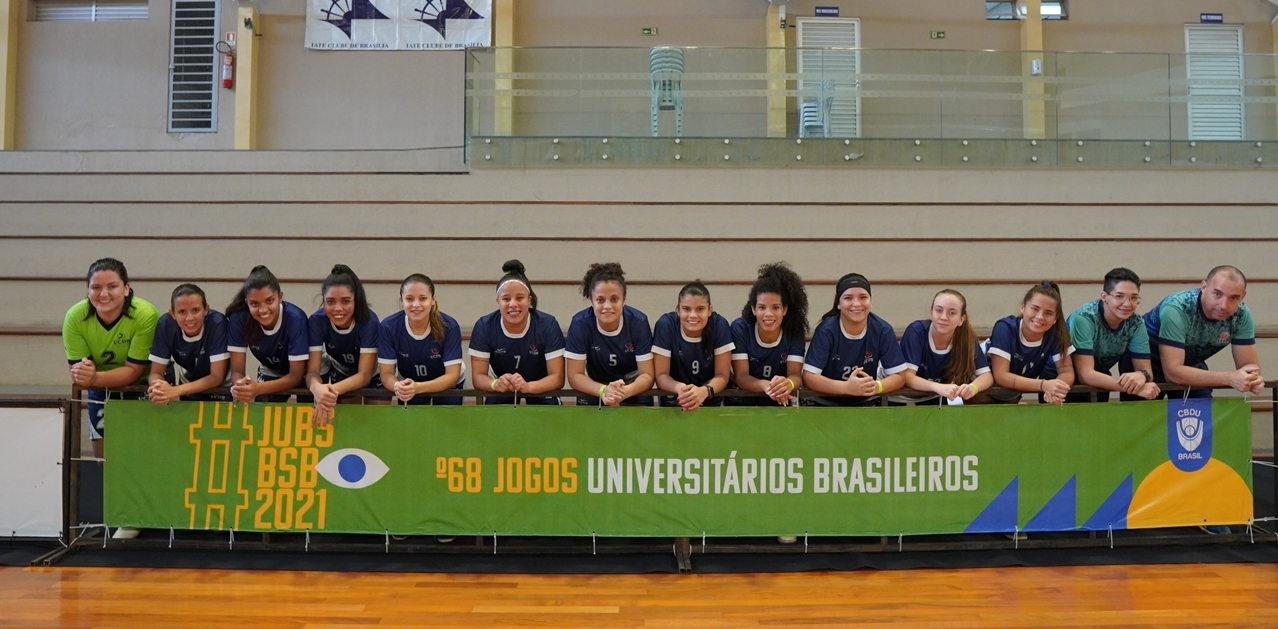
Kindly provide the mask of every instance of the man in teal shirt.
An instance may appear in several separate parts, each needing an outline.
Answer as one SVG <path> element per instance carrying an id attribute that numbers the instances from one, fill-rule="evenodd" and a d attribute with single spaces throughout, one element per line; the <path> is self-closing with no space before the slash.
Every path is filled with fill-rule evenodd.
<path id="1" fill-rule="evenodd" d="M 1116 268 L 1106 273 L 1100 298 L 1081 306 L 1070 315 L 1067 321 L 1075 351 L 1072 355 L 1078 383 L 1110 391 L 1119 391 L 1124 399 L 1155 399 L 1160 391 L 1152 376 L 1150 342 L 1144 322 L 1135 312 L 1140 302 L 1140 278 L 1128 268 Z M 1067 396 L 1066 402 L 1089 401 L 1091 393 L 1077 393 Z M 1109 393 L 1097 393 L 1098 401 L 1108 401 Z M 1120 365 L 1117 378 L 1110 373 L 1115 365 Z"/>
<path id="2" fill-rule="evenodd" d="M 1233 266 L 1224 265 L 1213 268 L 1199 288 L 1173 293 L 1143 317 L 1153 350 L 1152 354 L 1155 379 L 1193 387 L 1231 387 L 1239 391 L 1260 394 L 1264 388 L 1255 341 L 1254 322 L 1247 306 L 1243 303 L 1246 293 L 1247 281 L 1242 272 Z M 1226 346 L 1231 346 L 1235 369 L 1231 371 L 1211 371 L 1204 362 Z M 1211 397 L 1211 388 L 1191 390 L 1191 397 Z"/>

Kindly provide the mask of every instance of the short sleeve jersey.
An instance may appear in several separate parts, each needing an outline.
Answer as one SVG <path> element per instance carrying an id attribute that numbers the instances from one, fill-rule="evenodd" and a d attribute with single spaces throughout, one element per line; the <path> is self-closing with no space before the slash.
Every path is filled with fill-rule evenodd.
<path id="1" fill-rule="evenodd" d="M 575 315 L 571 321 L 566 341 L 565 356 L 570 359 L 586 361 L 586 375 L 597 382 L 608 382 L 625 379 L 639 369 L 637 363 L 652 360 L 652 332 L 645 314 L 634 308 L 624 305 L 619 328 L 613 332 L 605 332 L 599 325 L 592 308 L 588 307 Z"/>
<path id="2" fill-rule="evenodd" d="M 1046 373 L 1054 373 L 1054 363 L 1061 361 L 1073 351 L 1072 347 L 1063 351 L 1054 332 L 1049 330 L 1039 341 L 1032 343 L 1026 340 L 1021 333 L 1021 317 L 1010 315 L 995 323 L 990 336 L 982 346 L 987 356 L 999 356 L 1010 361 L 1010 373 L 1028 378 L 1042 379 L 1047 368 L 1051 365 L 1053 370 Z"/>
<path id="3" fill-rule="evenodd" d="M 942 350 L 936 348 L 930 333 L 931 320 L 916 320 L 908 326 L 901 339 L 901 351 L 907 369 L 913 369 L 920 378 L 935 382 L 942 382 L 945 371 L 950 362 L 952 345 Z M 978 349 L 974 353 L 975 370 L 974 377 L 990 372 L 987 355 Z M 954 384 L 968 384 L 966 383 L 950 383 Z"/>
<path id="4" fill-rule="evenodd" d="M 1171 294 L 1143 317 L 1151 345 L 1165 344 L 1185 350 L 1185 365 L 1195 365 L 1205 361 L 1228 345 L 1255 345 L 1254 321 L 1246 304 L 1241 304 L 1234 314 L 1222 321 L 1214 321 L 1207 318 L 1201 307 L 1201 289 L 1192 289 Z"/>
<path id="5" fill-rule="evenodd" d="M 1071 340 L 1077 354 L 1093 356 L 1095 370 L 1107 373 L 1125 355 L 1132 359 L 1150 359 L 1149 337 L 1142 318 L 1138 316 L 1132 316 L 1121 322 L 1117 328 L 1111 328 L 1104 317 L 1102 301 L 1098 299 L 1079 307 L 1067 319 Z"/>
<path id="6" fill-rule="evenodd" d="M 715 376 L 715 356 L 733 351 L 734 346 L 728 321 L 717 313 L 712 313 L 708 327 L 712 330 L 711 349 L 705 349 L 703 337 L 691 338 L 685 335 L 676 312 L 669 312 L 660 317 L 654 328 L 652 352 L 670 358 L 670 376 L 678 382 L 701 386 Z"/>
<path id="7" fill-rule="evenodd" d="M 68 310 L 64 319 L 62 334 L 65 354 L 69 363 L 75 363 L 87 357 L 91 359 L 99 371 L 108 371 L 122 367 L 127 363 L 149 365 L 149 355 L 159 315 L 154 306 L 146 300 L 133 296 L 129 309 L 108 326 L 95 314 L 90 314 L 88 300 L 83 300 Z M 144 372 L 137 381 L 144 384 L 149 376 Z"/>
<path id="8" fill-rule="evenodd" d="M 188 337 L 170 314 L 165 313 L 159 318 L 149 358 L 152 363 L 163 365 L 173 364 L 184 371 L 186 380 L 193 381 L 210 375 L 212 363 L 229 360 L 227 345 L 227 318 L 217 310 L 208 310 L 204 320 L 203 329 L 195 337 Z"/>
<path id="9" fill-rule="evenodd" d="M 360 354 L 377 354 L 379 350 L 379 339 L 381 328 L 379 318 L 370 310 L 368 319 L 362 323 L 354 322 L 344 330 L 337 329 L 321 308 L 308 318 L 308 351 L 313 352 L 320 352 L 326 365 L 336 371 L 337 378 L 346 378 L 358 374 Z"/>
<path id="10" fill-rule="evenodd" d="M 300 308 L 288 302 L 282 302 L 280 314 L 274 329 L 264 331 L 253 345 L 247 345 L 244 334 L 244 325 L 261 325 L 252 320 L 248 311 L 236 312 L 229 317 L 227 326 L 228 350 L 232 352 L 245 353 L 250 351 L 261 364 L 266 375 L 278 378 L 288 374 L 290 362 L 306 361 L 308 357 L 308 327 L 306 314 Z"/>
<path id="11" fill-rule="evenodd" d="M 489 360 L 490 375 L 497 377 L 507 374 L 518 373 L 529 383 L 548 377 L 547 362 L 564 356 L 564 333 L 555 317 L 537 310 L 531 310 L 524 330 L 518 333 L 512 333 L 506 330 L 499 310 L 480 317 L 472 330 L 469 348 L 470 356 Z"/>
<path id="12" fill-rule="evenodd" d="M 407 378 L 420 382 L 430 381 L 444 376 L 449 365 L 462 364 L 461 331 L 457 321 L 445 313 L 440 313 L 444 326 L 444 340 L 442 344 L 437 341 L 432 330 L 428 328 L 423 335 L 415 335 L 409 327 L 407 317 L 402 310 L 389 316 L 381 322 L 381 329 L 378 346 L 378 364 L 395 366 L 397 380 Z"/>
<path id="13" fill-rule="evenodd" d="M 815 329 L 805 359 L 804 370 L 837 380 L 847 380 L 857 367 L 861 367 L 865 373 L 875 378 L 879 377 L 881 366 L 883 375 L 892 375 L 904 371 L 907 367 L 894 331 L 890 324 L 875 314 L 869 312 L 865 330 L 858 336 L 849 335 L 842 327 L 840 315 L 831 316 L 820 322 Z"/>
<path id="14" fill-rule="evenodd" d="M 733 345 L 732 360 L 749 360 L 749 375 L 757 379 L 768 380 L 776 376 L 784 376 L 788 373 L 787 362 L 794 362 L 802 364 L 804 360 L 804 338 L 790 338 L 783 332 L 775 343 L 764 344 L 759 338 L 756 325 L 748 323 L 744 318 L 737 318 L 731 325 Z"/>

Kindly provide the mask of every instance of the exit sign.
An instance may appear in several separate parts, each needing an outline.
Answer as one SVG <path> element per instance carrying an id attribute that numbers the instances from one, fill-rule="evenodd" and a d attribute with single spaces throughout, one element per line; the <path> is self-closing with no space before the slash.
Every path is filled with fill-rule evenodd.
<path id="1" fill-rule="evenodd" d="M 644 27 L 642 30 L 642 34 L 645 36 L 654 36 L 658 35 L 658 27 Z"/>
<path id="2" fill-rule="evenodd" d="M 930 35 L 931 39 L 944 39 L 946 35 L 944 31 L 930 31 Z"/>

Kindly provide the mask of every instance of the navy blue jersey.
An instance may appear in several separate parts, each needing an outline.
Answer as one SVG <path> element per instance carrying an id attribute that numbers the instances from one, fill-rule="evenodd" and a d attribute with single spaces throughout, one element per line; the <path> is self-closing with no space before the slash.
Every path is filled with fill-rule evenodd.
<path id="1" fill-rule="evenodd" d="M 158 320 L 149 358 L 152 363 L 170 366 L 178 380 L 185 382 L 196 381 L 211 374 L 211 363 L 230 359 L 227 344 L 227 318 L 216 310 L 208 310 L 201 332 L 194 337 L 187 337 L 170 313 L 164 313 Z"/>
<path id="2" fill-rule="evenodd" d="M 670 358 L 670 377 L 681 383 L 702 386 L 715 376 L 715 359 L 718 355 L 732 351 L 734 347 L 729 322 L 717 313 L 713 313 L 707 327 L 713 327 L 711 349 L 705 349 L 702 337 L 690 338 L 685 335 L 676 312 L 670 312 L 661 316 L 655 326 L 652 348 L 653 353 Z"/>
<path id="3" fill-rule="evenodd" d="M 950 351 L 953 345 L 943 350 L 937 350 L 930 335 L 931 321 L 926 319 L 913 322 L 907 328 L 900 341 L 902 356 L 906 363 L 906 368 L 914 370 L 919 377 L 934 382 L 941 382 L 946 368 L 951 358 Z M 978 349 L 974 353 L 975 370 L 974 377 L 990 372 L 987 355 Z M 951 384 L 970 384 L 968 383 L 947 383 Z"/>
<path id="4" fill-rule="evenodd" d="M 749 323 L 742 318 L 737 318 L 731 325 L 732 338 L 734 348 L 731 356 L 732 360 L 749 360 L 749 375 L 757 379 L 768 380 L 776 376 L 785 376 L 788 372 L 787 363 L 792 362 L 802 363 L 804 359 L 804 338 L 788 338 L 783 332 L 776 342 L 765 344 L 759 339 L 756 326 Z"/>
<path id="5" fill-rule="evenodd" d="M 566 358 L 586 361 L 586 375 L 596 382 L 609 383 L 618 380 L 632 381 L 638 369 L 638 362 L 652 360 L 652 334 L 646 315 L 631 306 L 624 306 L 619 328 L 612 332 L 605 332 L 599 326 L 592 308 L 587 308 L 574 315 L 570 324 L 565 346 Z"/>
<path id="6" fill-rule="evenodd" d="M 412 333 L 408 326 L 407 316 L 400 310 L 382 321 L 380 338 L 378 346 L 378 363 L 385 365 L 395 365 L 397 381 L 407 378 L 417 382 L 431 381 L 444 376 L 448 366 L 462 363 L 461 330 L 454 318 L 440 312 L 445 325 L 443 344 L 436 341 L 433 331 L 429 329 L 421 336 Z"/>
<path id="7" fill-rule="evenodd" d="M 1053 379 L 1056 373 L 1055 364 L 1066 358 L 1073 350 L 1072 346 L 1063 351 L 1053 329 L 1048 330 L 1039 341 L 1032 343 L 1026 341 L 1021 333 L 1021 316 L 1010 315 L 996 322 L 989 337 L 982 345 L 982 350 L 989 356 L 1000 356 L 1010 361 L 1010 373 L 1028 378 L 1039 379 Z M 1010 396 L 1019 397 L 1020 393 L 1008 392 Z"/>
<path id="8" fill-rule="evenodd" d="M 310 352 L 320 352 L 322 360 L 321 375 L 327 382 L 336 382 L 358 374 L 360 354 L 377 354 L 379 349 L 379 340 L 381 327 L 377 315 L 370 310 L 368 319 L 363 323 L 353 322 L 346 330 L 340 330 L 335 327 L 322 308 L 310 316 L 308 322 L 308 348 Z"/>
<path id="9" fill-rule="evenodd" d="M 267 379 L 277 379 L 288 374 L 290 361 L 306 361 L 308 357 L 307 317 L 300 308 L 288 302 L 281 302 L 279 316 L 274 330 L 263 330 L 257 342 L 250 346 L 246 346 L 243 327 L 247 321 L 249 325 L 261 326 L 252 320 L 248 311 L 241 311 L 229 316 L 227 331 L 229 352 L 244 353 L 250 351 L 261 365 L 260 375 Z"/>
<path id="10" fill-rule="evenodd" d="M 495 311 L 481 317 L 476 323 L 471 334 L 469 352 L 472 357 L 489 360 L 489 375 L 493 377 L 515 373 L 520 374 L 526 382 L 534 382 L 548 377 L 547 362 L 564 356 L 564 335 L 555 317 L 537 310 L 531 310 L 526 328 L 517 334 L 511 333 L 505 329 L 500 311 Z"/>
<path id="11" fill-rule="evenodd" d="M 879 316 L 869 312 L 864 332 L 856 336 L 847 335 L 840 324 L 841 316 L 837 315 L 826 318 L 817 325 L 805 359 L 804 370 L 835 380 L 847 381 L 858 366 L 872 378 L 900 373 L 907 368 L 893 328 Z M 832 404 L 855 404 L 867 402 L 877 396 L 848 396 L 844 399 L 826 398 L 826 402 Z"/>

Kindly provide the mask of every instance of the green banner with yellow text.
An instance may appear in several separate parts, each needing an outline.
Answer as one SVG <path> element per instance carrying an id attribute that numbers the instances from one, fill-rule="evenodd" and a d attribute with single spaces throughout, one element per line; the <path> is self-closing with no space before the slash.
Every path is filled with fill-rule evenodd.
<path id="1" fill-rule="evenodd" d="M 104 508 L 108 525 L 158 528 L 436 535 L 670 536 L 859 535 L 1085 530 L 1247 523 L 1253 518 L 1250 409 L 1242 398 L 1099 404 L 862 408 L 704 408 L 689 414 L 676 409 L 512 406 L 339 406 L 333 425 L 316 430 L 307 405 L 188 402 L 157 406 L 147 402 L 113 401 L 108 403 Z"/>

